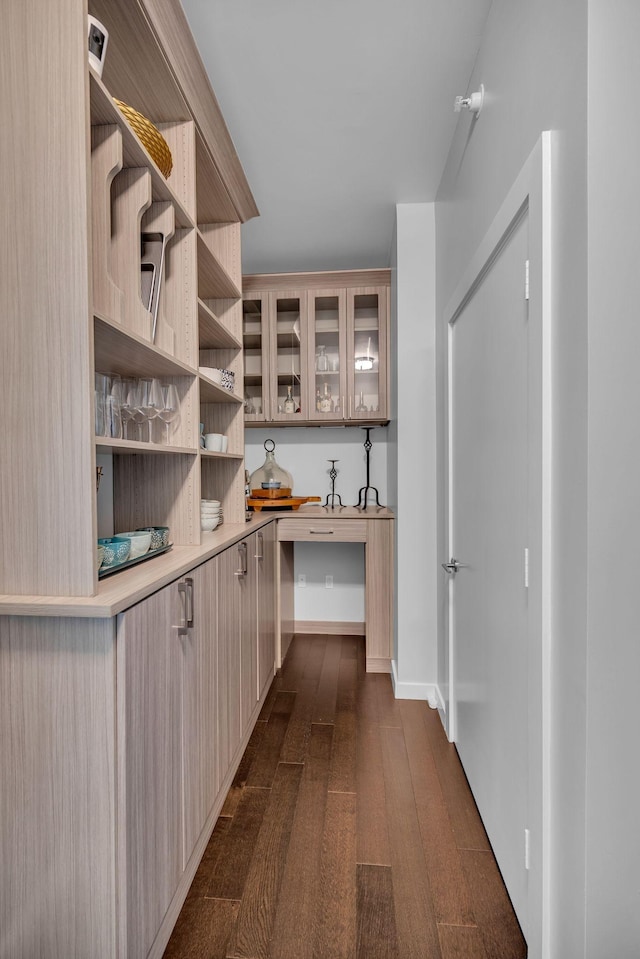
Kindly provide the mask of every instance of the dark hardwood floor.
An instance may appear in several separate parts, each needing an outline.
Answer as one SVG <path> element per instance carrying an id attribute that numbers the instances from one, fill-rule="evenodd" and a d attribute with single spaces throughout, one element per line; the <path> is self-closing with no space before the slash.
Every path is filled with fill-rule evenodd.
<path id="1" fill-rule="evenodd" d="M 302 636 L 295 638 L 282 669 L 274 681 L 166 951 L 165 959 L 518 959 L 527 956 L 525 944 L 454 747 L 448 743 L 436 711 L 423 702 L 394 700 L 389 675 L 365 673 L 363 639 L 350 637 Z"/>

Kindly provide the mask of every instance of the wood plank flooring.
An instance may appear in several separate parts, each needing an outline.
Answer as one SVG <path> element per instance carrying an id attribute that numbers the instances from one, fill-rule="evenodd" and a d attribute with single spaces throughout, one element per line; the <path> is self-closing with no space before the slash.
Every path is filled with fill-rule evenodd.
<path id="1" fill-rule="evenodd" d="M 454 747 L 448 743 L 437 713 L 423 702 L 395 701 L 389 675 L 366 673 L 362 637 L 295 636 L 285 663 L 275 679 L 165 953 L 165 959 L 525 959 L 526 947 Z"/>

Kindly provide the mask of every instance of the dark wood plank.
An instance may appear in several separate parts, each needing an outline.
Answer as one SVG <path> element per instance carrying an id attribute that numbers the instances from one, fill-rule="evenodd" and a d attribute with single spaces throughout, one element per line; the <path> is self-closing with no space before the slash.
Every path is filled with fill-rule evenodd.
<path id="1" fill-rule="evenodd" d="M 309 748 L 302 775 L 273 928 L 271 955 L 280 959 L 311 959 L 313 952 L 313 936 L 315 925 L 315 915 L 319 899 L 320 866 L 327 794 L 327 784 L 333 734 L 333 727 L 329 725 L 312 725 Z"/>
<path id="2" fill-rule="evenodd" d="M 358 658 L 359 648 L 365 646 L 365 641 L 364 637 L 358 636 L 342 636 L 342 650 L 341 655 L 343 659 L 352 659 L 357 662 Z"/>
<path id="3" fill-rule="evenodd" d="M 225 959 L 227 952 L 227 945 L 238 914 L 240 903 L 235 901 L 203 899 L 198 901 L 192 900 L 185 904 L 165 951 L 163 959 Z"/>
<path id="4" fill-rule="evenodd" d="M 447 808 L 458 847 L 462 849 L 479 849 L 489 852 L 491 848 L 455 746 L 447 740 L 438 712 L 429 708 L 425 710 L 423 717 Z"/>
<path id="5" fill-rule="evenodd" d="M 347 793 L 329 793 L 327 797 L 320 872 L 320 893 L 314 938 L 313 959 L 356 959 L 356 820 L 355 795 Z"/>
<path id="6" fill-rule="evenodd" d="M 300 678 L 314 681 L 318 683 L 320 678 L 328 637 L 315 635 L 307 638 L 309 642 L 309 651 L 305 661 L 304 666 L 300 674 Z"/>
<path id="7" fill-rule="evenodd" d="M 317 689 L 316 700 L 312 718 L 314 723 L 334 723 L 336 710 L 337 688 L 342 648 L 341 638 L 337 636 L 331 636 L 327 638 L 324 658 Z"/>
<path id="8" fill-rule="evenodd" d="M 304 673 L 307 662 L 311 653 L 318 645 L 314 642 L 317 637 L 307 636 L 296 636 L 292 641 L 284 661 L 277 677 L 282 683 L 281 689 L 295 688 L 298 681 Z M 319 671 L 315 676 L 315 681 L 318 681 Z"/>
<path id="9" fill-rule="evenodd" d="M 381 742 L 389 829 L 389 837 L 397 934 L 400 955 L 405 959 L 440 959 L 440 949 L 434 909 L 423 850 L 403 732 L 402 728 L 380 727 Z"/>
<path id="10" fill-rule="evenodd" d="M 236 925 L 227 949 L 227 956 L 233 959 L 271 959 L 270 942 L 280 887 L 282 880 L 303 767 L 299 764 L 288 764 L 280 763 L 278 767 L 271 791 L 270 798 L 257 839 L 243 892 L 241 905 Z"/>
<path id="11" fill-rule="evenodd" d="M 482 937 L 487 956 L 491 959 L 526 959 L 527 947 L 496 862 L 492 853 L 476 850 L 463 850 L 461 854 L 463 867 L 470 893 L 473 912 Z"/>
<path id="12" fill-rule="evenodd" d="M 424 702 L 404 700 L 399 703 L 416 808 L 436 918 L 437 922 L 458 925 L 469 925 L 475 922 L 471 907 L 470 898 L 451 822 L 448 813 L 422 715 L 430 707 Z"/>
<path id="13" fill-rule="evenodd" d="M 395 920 L 391 867 L 358 864 L 357 869 L 357 936 L 356 955 L 358 959 L 399 959 Z"/>
<path id="14" fill-rule="evenodd" d="M 357 656 L 344 656 L 345 643 L 343 642 L 338 678 L 335 722 L 329 780 L 330 791 L 356 792 L 356 739 L 357 721 L 356 712 L 357 690 Z"/>
<path id="15" fill-rule="evenodd" d="M 218 861 L 224 850 L 228 831 L 232 820 L 227 817 L 220 816 L 217 820 L 201 861 L 187 896 L 187 901 L 192 898 L 198 899 L 206 896 L 212 876 L 216 868 Z"/>
<path id="16" fill-rule="evenodd" d="M 448 925 L 438 925 L 438 931 L 443 959 L 493 959 L 486 953 L 480 931 L 476 926 Z"/>
<path id="17" fill-rule="evenodd" d="M 280 762 L 304 762 L 307 755 L 311 734 L 311 728 L 317 688 L 317 677 L 315 680 L 299 679 L 296 688 L 296 697 L 280 752 Z"/>
<path id="18" fill-rule="evenodd" d="M 378 702 L 378 720 L 381 725 L 400 727 L 402 722 L 399 706 L 399 701 L 395 699 L 391 678 L 389 674 L 381 673 L 371 675 L 371 677 L 375 684 L 375 688 Z"/>
<path id="19" fill-rule="evenodd" d="M 269 789 L 246 787 L 233 818 L 222 843 L 216 864 L 209 874 L 209 878 L 204 895 L 209 898 L 241 899 L 247 874 L 249 870 L 255 847 L 270 797 Z"/>
<path id="20" fill-rule="evenodd" d="M 252 733 L 235 775 L 234 779 L 225 799 L 221 812 L 222 816 L 233 816 L 246 786 L 249 773 L 254 760 L 260 752 L 260 747 L 267 723 L 258 719 Z"/>
<path id="21" fill-rule="evenodd" d="M 388 816 L 384 780 L 379 725 L 367 723 L 359 712 L 357 718 L 356 763 L 357 827 L 357 863 L 391 865 L 388 830 Z"/>
<path id="22" fill-rule="evenodd" d="M 246 785 L 254 787 L 271 787 L 279 761 L 283 742 L 296 698 L 296 692 L 279 691 L 276 695 L 269 719 L 263 732 L 260 749 L 254 758 L 247 776 Z"/>

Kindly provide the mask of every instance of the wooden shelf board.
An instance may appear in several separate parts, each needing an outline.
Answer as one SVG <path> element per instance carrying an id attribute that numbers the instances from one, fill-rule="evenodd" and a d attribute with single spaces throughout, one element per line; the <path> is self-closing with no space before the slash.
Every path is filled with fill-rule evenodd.
<path id="1" fill-rule="evenodd" d="M 196 188 L 198 221 L 208 223 L 237 221 L 238 215 L 211 156 L 198 129 L 196 127 Z"/>
<path id="2" fill-rule="evenodd" d="M 208 247 L 199 229 L 197 233 L 198 277 L 198 294 L 201 299 L 232 298 L 238 300 L 241 296 L 241 292 L 227 272 Z"/>
<path id="3" fill-rule="evenodd" d="M 198 303 L 199 331 L 199 349 L 212 349 L 221 348 L 242 349 L 242 343 L 226 328 L 215 314 L 199 298 Z"/>
<path id="4" fill-rule="evenodd" d="M 371 417 L 367 419 L 335 420 L 328 421 L 310 420 L 304 418 L 299 413 L 297 420 L 290 419 L 266 420 L 262 419 L 258 421 L 253 417 L 245 416 L 245 428 L 286 427 L 290 426 L 295 427 L 306 427 L 310 428 L 327 426 L 330 427 L 386 426 L 390 423 L 388 419 L 376 419 Z"/>
<path id="5" fill-rule="evenodd" d="M 151 176 L 153 201 L 170 201 L 174 207 L 176 227 L 185 228 L 194 228 L 195 224 L 193 220 L 115 103 L 109 92 L 95 72 L 90 67 L 91 113 L 91 125 L 117 125 L 122 133 L 124 167 L 148 167 Z"/>
<path id="6" fill-rule="evenodd" d="M 225 453 L 214 451 L 209 451 L 201 448 L 200 453 L 202 458 L 207 459 L 239 460 L 244 459 L 244 454 L 228 453 L 230 452 Z"/>
<path id="7" fill-rule="evenodd" d="M 200 386 L 200 399 L 201 403 L 232 403 L 239 404 L 243 403 L 243 398 L 223 388 L 204 375 L 199 374 Z"/>
<path id="8" fill-rule="evenodd" d="M 261 351 L 262 347 L 262 336 L 258 334 L 243 334 L 243 344 L 245 351 L 252 350 Z"/>
<path id="9" fill-rule="evenodd" d="M 129 440 L 104 437 L 95 437 L 96 451 L 102 453 L 111 453 L 133 455 L 185 455 L 197 455 L 198 450 L 194 448 L 169 446 L 159 444 Z"/>
<path id="10" fill-rule="evenodd" d="M 256 373 L 258 374 L 249 373 L 245 372 L 244 377 L 244 385 L 262 385 L 263 380 L 262 374 Z"/>
<path id="11" fill-rule="evenodd" d="M 94 339 L 95 369 L 100 372 L 115 373 L 125 376 L 170 376 L 197 375 L 197 371 L 180 360 L 161 350 L 115 321 L 99 315 L 94 315 Z"/>

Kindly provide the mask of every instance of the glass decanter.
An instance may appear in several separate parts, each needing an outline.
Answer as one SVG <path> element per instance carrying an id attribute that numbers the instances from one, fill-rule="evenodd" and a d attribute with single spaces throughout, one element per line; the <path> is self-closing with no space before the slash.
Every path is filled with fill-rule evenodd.
<path id="1" fill-rule="evenodd" d="M 266 488 L 272 488 L 293 489 L 293 479 L 290 473 L 285 470 L 276 462 L 274 453 L 275 447 L 275 443 L 272 439 L 267 439 L 264 444 L 266 455 L 265 461 L 261 467 L 253 472 L 250 477 L 249 484 L 251 490 Z"/>

